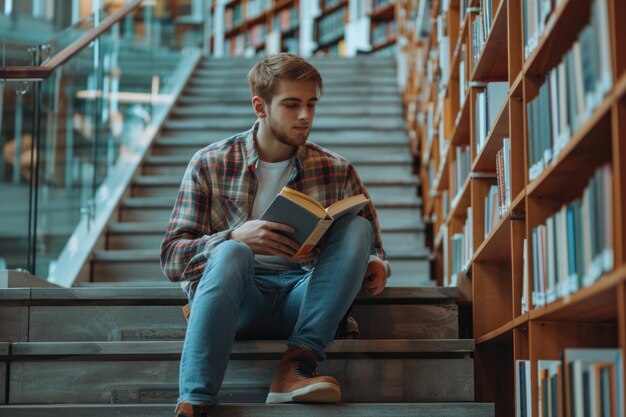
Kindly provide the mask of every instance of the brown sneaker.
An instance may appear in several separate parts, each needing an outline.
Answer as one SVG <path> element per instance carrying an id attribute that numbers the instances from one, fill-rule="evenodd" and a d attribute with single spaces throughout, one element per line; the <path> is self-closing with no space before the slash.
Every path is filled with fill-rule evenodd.
<path id="1" fill-rule="evenodd" d="M 177 404 L 175 411 L 175 417 L 207 417 L 211 415 L 213 410 L 214 410 L 215 406 L 197 405 L 189 404 L 191 403 L 182 402 Z"/>
<path id="2" fill-rule="evenodd" d="M 334 378 L 329 376 L 317 376 L 317 362 L 315 354 L 309 350 L 300 347 L 287 350 L 282 356 L 276 376 L 272 382 L 266 403 L 306 402 L 317 403 L 338 403 L 341 397 L 341 393 L 338 381 Z"/>

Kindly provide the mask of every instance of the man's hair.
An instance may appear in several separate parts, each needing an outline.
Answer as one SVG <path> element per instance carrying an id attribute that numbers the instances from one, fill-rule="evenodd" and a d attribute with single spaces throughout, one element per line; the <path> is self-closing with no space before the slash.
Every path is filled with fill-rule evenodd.
<path id="1" fill-rule="evenodd" d="M 252 95 L 261 97 L 266 103 L 270 104 L 279 81 L 285 80 L 294 81 L 310 81 L 316 84 L 318 96 L 323 93 L 323 83 L 321 75 L 315 67 L 302 58 L 293 54 L 283 53 L 271 55 L 254 65 L 248 74 L 248 81 Z"/>

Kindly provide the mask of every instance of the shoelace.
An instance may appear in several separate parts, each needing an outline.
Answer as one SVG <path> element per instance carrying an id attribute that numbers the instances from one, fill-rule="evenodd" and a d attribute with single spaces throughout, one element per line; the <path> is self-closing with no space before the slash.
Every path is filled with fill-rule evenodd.
<path id="1" fill-rule="evenodd" d="M 317 364 L 315 359 L 309 356 L 303 356 L 298 357 L 296 367 L 299 374 L 304 377 L 308 378 L 312 378 L 317 376 Z"/>

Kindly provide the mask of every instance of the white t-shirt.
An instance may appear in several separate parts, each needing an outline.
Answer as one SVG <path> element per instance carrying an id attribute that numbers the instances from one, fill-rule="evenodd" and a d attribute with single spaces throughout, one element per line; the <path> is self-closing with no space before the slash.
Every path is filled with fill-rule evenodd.
<path id="1" fill-rule="evenodd" d="M 253 204 L 251 219 L 258 219 L 264 213 L 276 196 L 288 182 L 294 170 L 294 157 L 284 161 L 273 163 L 266 162 L 259 159 L 256 166 L 255 172 L 258 182 L 257 192 Z M 256 268 L 276 270 L 295 269 L 300 269 L 300 265 L 282 257 L 269 255 L 261 255 L 255 254 L 255 264 Z"/>

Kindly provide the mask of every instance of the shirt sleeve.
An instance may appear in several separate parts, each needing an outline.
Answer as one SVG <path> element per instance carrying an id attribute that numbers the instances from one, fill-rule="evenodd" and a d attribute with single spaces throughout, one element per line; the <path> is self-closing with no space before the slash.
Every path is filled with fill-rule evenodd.
<path id="1" fill-rule="evenodd" d="M 228 239 L 231 229 L 211 234 L 211 189 L 210 178 L 204 171 L 201 156 L 197 153 L 188 166 L 182 181 L 169 223 L 165 237 L 161 244 L 160 253 L 161 268 L 170 281 L 194 280 L 200 278 L 212 250 L 218 245 Z"/>
<path id="2" fill-rule="evenodd" d="M 384 262 L 386 259 L 386 254 L 382 246 L 381 232 L 378 217 L 374 205 L 370 199 L 370 201 L 367 206 L 365 206 L 362 212 L 363 217 L 370 221 L 375 235 L 375 240 L 374 247 L 371 254 Z M 346 178 L 344 186 L 344 196 L 346 197 L 363 193 L 368 199 L 370 197 L 353 165 L 349 164 Z"/>

